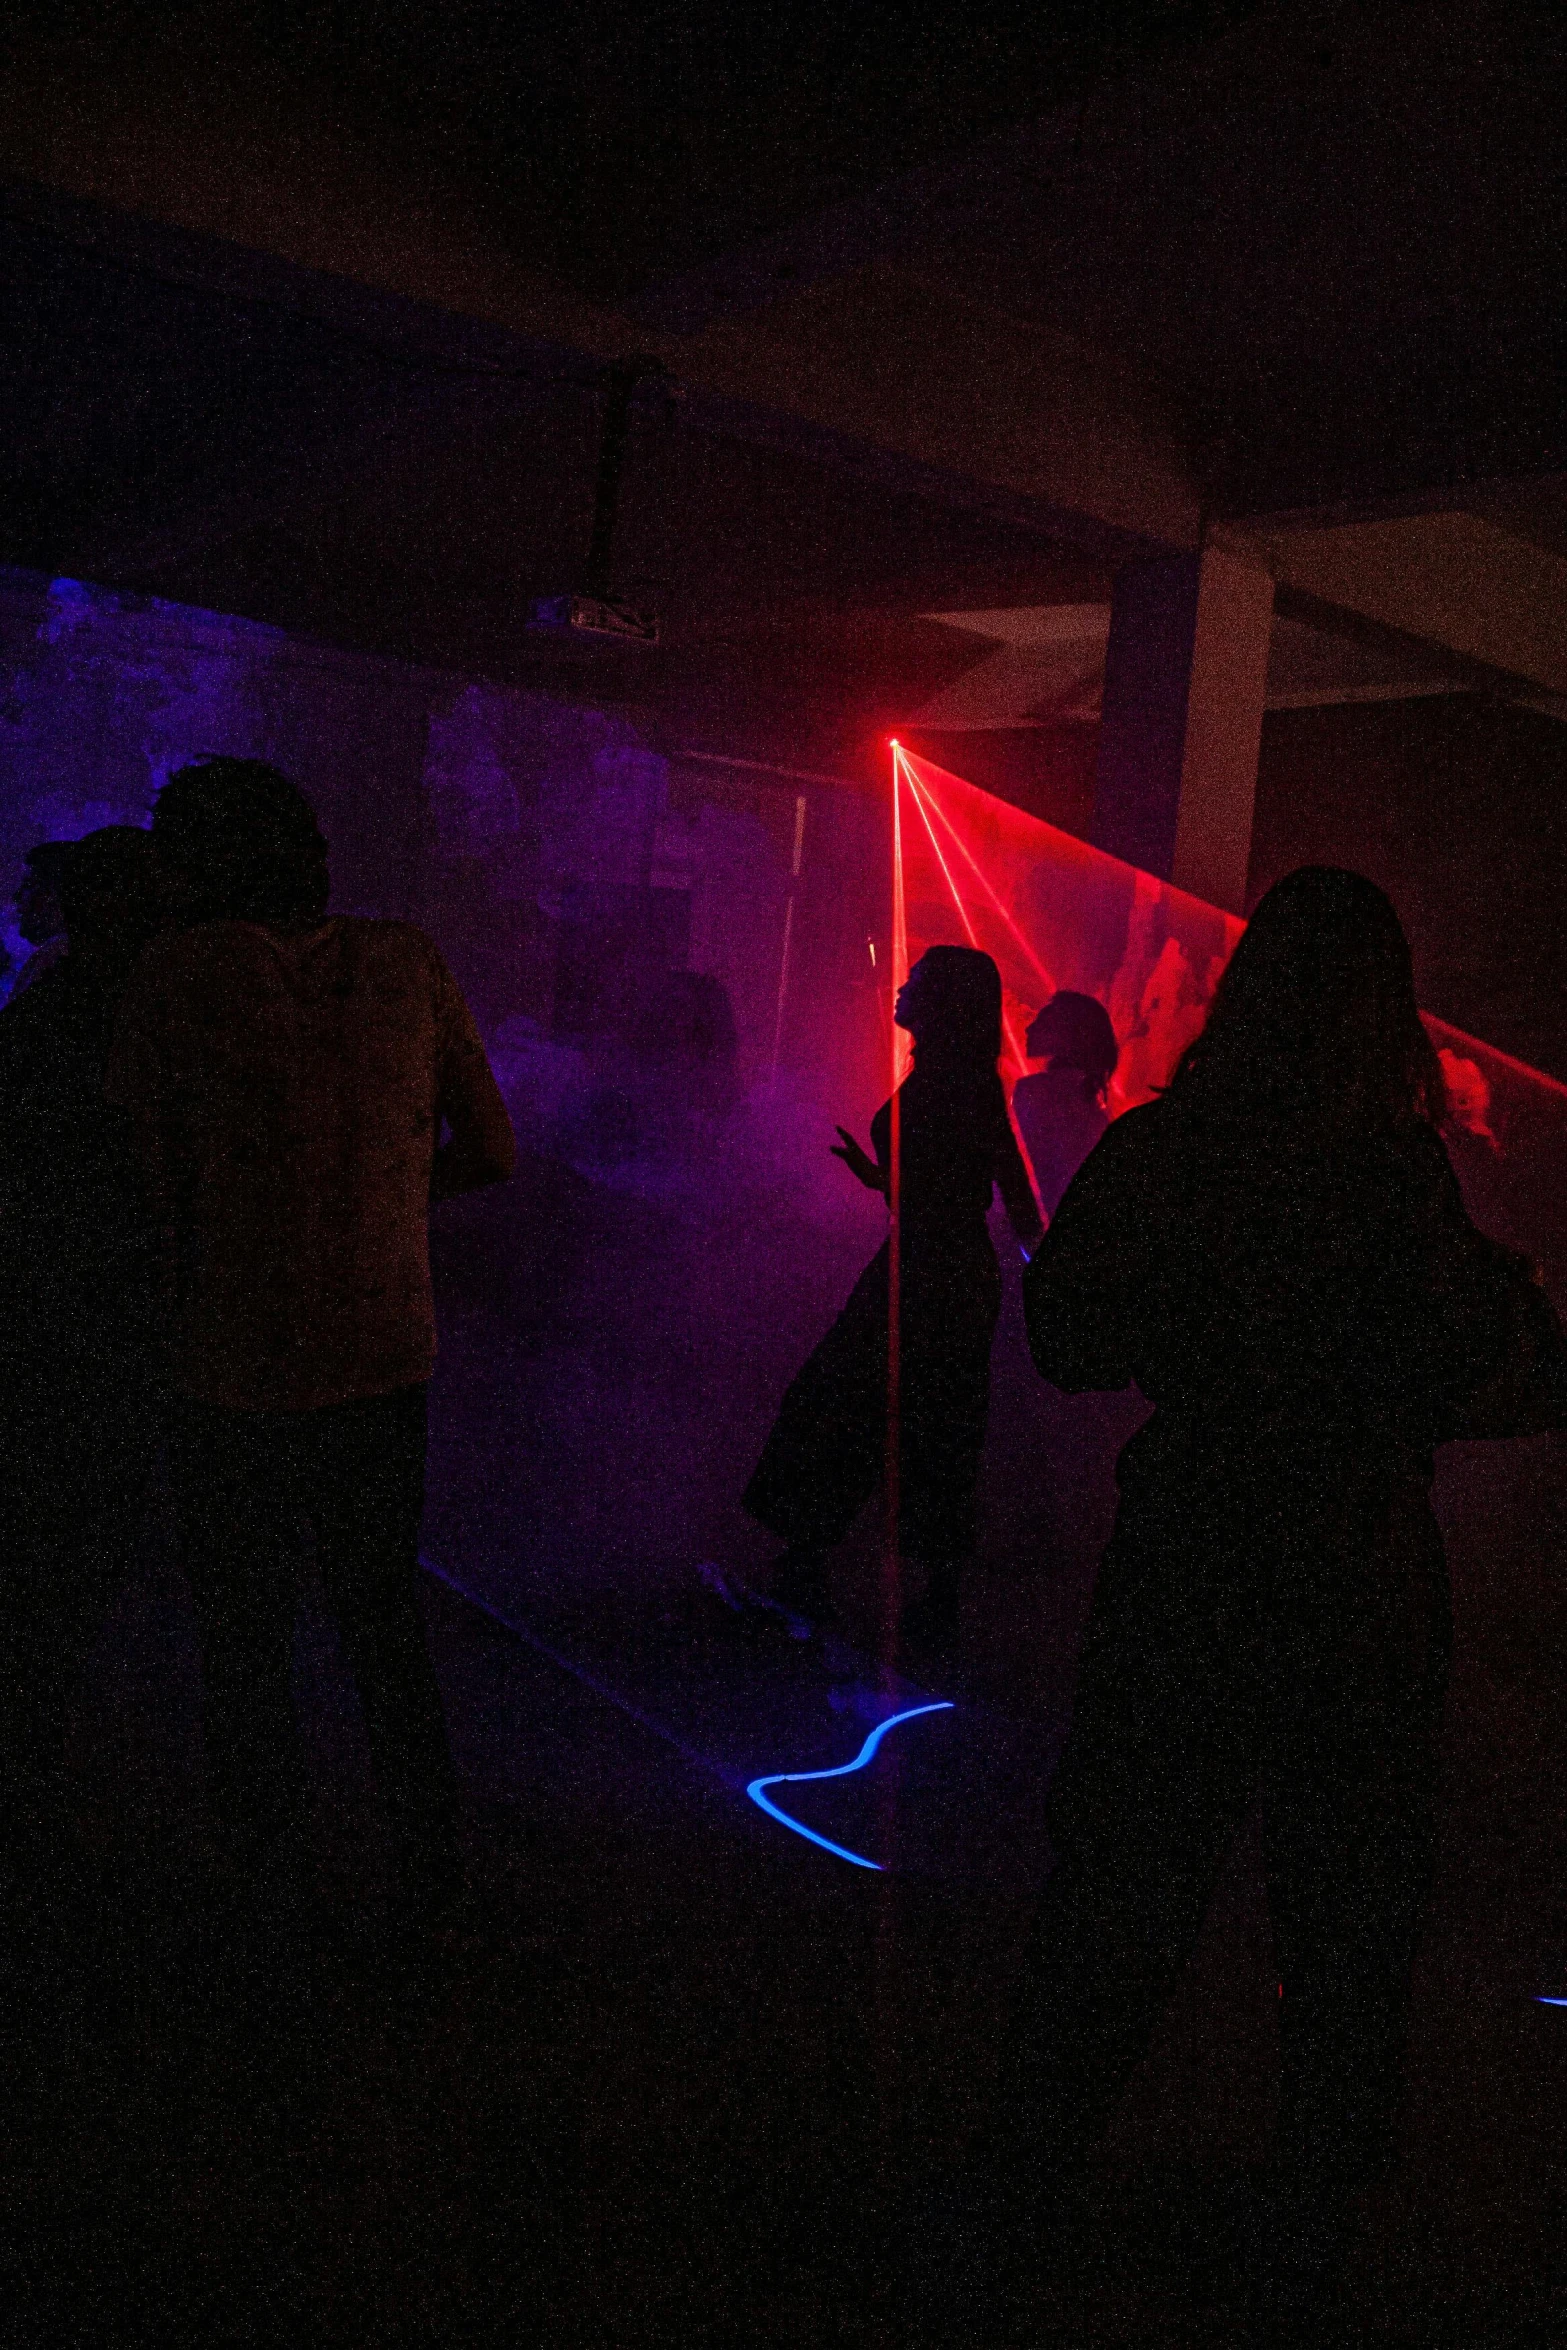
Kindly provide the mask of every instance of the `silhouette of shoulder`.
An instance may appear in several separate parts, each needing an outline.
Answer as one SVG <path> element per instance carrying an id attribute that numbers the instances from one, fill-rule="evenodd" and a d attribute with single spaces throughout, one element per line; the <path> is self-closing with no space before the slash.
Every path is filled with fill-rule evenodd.
<path id="1" fill-rule="evenodd" d="M 379 960 L 398 962 L 445 974 L 445 963 L 433 940 L 413 924 L 393 919 L 334 915 L 307 929 L 285 932 L 247 921 L 219 920 L 199 923 L 154 941 L 145 951 L 133 976 L 137 985 L 229 963 L 242 962 L 268 952 L 290 958 L 336 943 L 350 945 Z"/>
<path id="2" fill-rule="evenodd" d="M 1130 1191 L 1155 1175 L 1158 1162 L 1174 1136 L 1169 1104 L 1161 1098 L 1126 1111 L 1111 1120 L 1082 1163 L 1062 1198 L 1051 1228 L 1070 1210 L 1075 1216 L 1091 1206 L 1102 1207 L 1120 1190 Z"/>
<path id="3" fill-rule="evenodd" d="M 462 1001 L 438 948 L 425 933 L 406 921 L 336 916 L 301 931 L 283 931 L 244 921 L 207 921 L 153 942 L 139 961 L 122 1001 L 121 1036 L 171 1020 L 180 1027 L 209 1028 L 272 996 L 337 997 L 364 989 L 374 998 L 414 996 L 445 1026 Z"/>
<path id="4" fill-rule="evenodd" d="M 286 932 L 238 921 L 207 922 L 154 942 L 141 959 L 122 999 L 107 1078 L 108 1097 L 127 1106 L 149 1105 L 171 1085 L 244 1086 L 243 1064 L 259 1055 L 258 1066 L 346 1052 L 383 1091 L 388 1080 L 445 1090 L 449 1072 L 465 1070 L 483 1051 L 467 1007 L 435 944 L 416 926 L 398 921 L 336 916 L 302 931 Z M 349 1033 L 342 1028 L 341 1009 L 350 1000 L 361 1006 Z"/>

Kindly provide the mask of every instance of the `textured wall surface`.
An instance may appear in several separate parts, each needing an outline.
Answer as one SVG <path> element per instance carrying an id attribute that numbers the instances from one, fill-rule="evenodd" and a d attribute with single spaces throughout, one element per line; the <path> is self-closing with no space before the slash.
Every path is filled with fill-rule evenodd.
<path id="1" fill-rule="evenodd" d="M 476 1011 L 524 1138 L 543 1147 L 632 1158 L 670 1123 L 766 1089 L 769 1162 L 784 1165 L 808 1128 L 813 1160 L 824 1113 L 865 1121 L 885 1085 L 885 1011 L 868 942 L 887 933 L 886 809 L 872 795 L 663 756 L 625 713 L 303 640 L 244 619 L 12 570 L 0 573 L 0 900 L 9 955 L 25 957 L 10 902 L 28 846 L 114 822 L 143 823 L 167 774 L 204 751 L 262 757 L 281 765 L 312 797 L 329 842 L 337 910 L 413 918 L 437 938 Z M 778 999 L 800 797 L 806 800 L 782 1019 Z M 669 977 L 698 973 L 728 999 L 716 1046 L 704 1026 L 715 998 Z"/>

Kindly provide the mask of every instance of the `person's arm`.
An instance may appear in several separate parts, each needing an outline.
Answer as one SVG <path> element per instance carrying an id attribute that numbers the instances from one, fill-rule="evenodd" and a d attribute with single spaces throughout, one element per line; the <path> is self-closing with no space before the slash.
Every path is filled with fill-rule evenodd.
<path id="1" fill-rule="evenodd" d="M 438 1120 L 448 1129 L 446 1140 L 438 1142 L 432 1165 L 430 1193 L 431 1203 L 508 1179 L 516 1169 L 516 1143 L 511 1121 L 470 1012 L 451 975 L 437 957 L 437 1022 L 440 1041 L 436 1107 Z"/>
<path id="2" fill-rule="evenodd" d="M 832 1155 L 839 1157 L 861 1184 L 885 1198 L 890 1197 L 890 1180 L 887 1170 L 867 1154 L 850 1131 L 841 1125 L 836 1129 L 841 1139 L 840 1143 L 830 1146 Z"/>
<path id="3" fill-rule="evenodd" d="M 1010 1118 L 1003 1103 L 994 1167 L 995 1181 L 1025 1261 L 1030 1261 L 1042 1237 L 1044 1223 L 1030 1177 Z"/>
<path id="4" fill-rule="evenodd" d="M 1133 1382 L 1153 1245 L 1153 1203 L 1145 1170 L 1146 1147 L 1141 1129 L 1150 1112 L 1132 1111 L 1111 1125 L 1068 1187 L 1023 1276 L 1025 1316 L 1032 1358 L 1043 1377 L 1067 1392 L 1122 1389 Z"/>

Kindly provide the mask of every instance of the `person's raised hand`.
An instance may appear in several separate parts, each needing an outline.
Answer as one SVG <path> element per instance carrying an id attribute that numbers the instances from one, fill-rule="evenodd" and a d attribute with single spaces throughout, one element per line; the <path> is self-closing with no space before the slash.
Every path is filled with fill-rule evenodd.
<path id="1" fill-rule="evenodd" d="M 831 1146 L 832 1154 L 840 1159 L 863 1185 L 885 1196 L 887 1180 L 877 1162 L 869 1157 L 852 1133 L 840 1125 L 836 1129 L 841 1139 L 840 1143 Z"/>

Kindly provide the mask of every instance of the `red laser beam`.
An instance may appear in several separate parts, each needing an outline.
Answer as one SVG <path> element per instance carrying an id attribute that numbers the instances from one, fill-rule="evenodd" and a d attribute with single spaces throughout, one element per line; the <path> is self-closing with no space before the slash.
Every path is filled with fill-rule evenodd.
<path id="1" fill-rule="evenodd" d="M 927 802 L 980 883 L 1007 928 L 1042 981 L 1054 992 L 1054 979 L 998 894 L 932 789 L 924 763 L 913 761 L 905 752 L 904 757 L 909 767 L 911 782 L 916 782 L 923 801 Z M 921 770 L 917 780 L 913 772 L 916 766 Z"/>
<path id="2" fill-rule="evenodd" d="M 957 865 L 963 866 L 976 920 L 1001 945 L 998 926 L 1004 926 L 1006 955 L 1016 948 L 1030 974 L 1049 966 L 1052 985 L 1082 989 L 1104 1000 L 1124 1045 L 1117 1110 L 1157 1092 L 1245 924 L 1236 917 L 1100 851 L 927 759 L 917 759 L 900 745 L 894 757 L 947 850 L 945 875 L 933 864 L 929 879 L 943 900 Z M 1509 1054 L 1425 1014 L 1434 1042 L 1474 1065 L 1478 1107 L 1468 1103 L 1464 1085 L 1455 1088 L 1455 1125 L 1480 1137 L 1508 1169 L 1509 1186 L 1522 1185 L 1525 1167 L 1560 1166 L 1567 1186 L 1567 1084 Z M 1034 891 L 1034 913 L 1010 917 L 1002 896 L 1024 874 L 1050 876 L 1046 892 Z"/>
<path id="3" fill-rule="evenodd" d="M 916 809 L 920 814 L 938 862 L 970 943 L 977 948 L 979 942 L 964 901 L 937 838 L 924 804 L 924 798 L 912 771 L 904 761 L 907 778 Z"/>
<path id="4" fill-rule="evenodd" d="M 893 913 L 890 981 L 892 1004 L 907 980 L 909 972 L 904 854 L 902 833 L 901 782 L 899 756 L 895 752 L 893 764 Z M 892 1046 L 892 1090 L 894 1094 L 908 1072 L 911 1048 L 894 1020 L 891 1024 Z"/>
<path id="5" fill-rule="evenodd" d="M 895 756 L 895 772 L 901 762 L 916 808 L 920 814 L 937 860 L 970 943 L 979 951 L 983 951 L 965 902 L 941 847 L 925 805 L 925 796 L 905 754 L 899 751 Z M 1003 1030 L 1017 1074 L 1021 1075 L 1027 1068 L 1026 1053 L 1008 1016 L 1003 1011 Z"/>
<path id="6" fill-rule="evenodd" d="M 1221 925 L 1233 942 L 1245 926 L 1241 919 L 1100 849 L 926 758 L 918 761 L 924 777 L 939 776 L 943 787 L 952 786 L 981 830 L 987 827 L 998 835 L 998 853 L 1003 860 L 1012 853 L 1027 854 L 1032 861 L 1047 864 L 1091 893 L 1133 879 L 1154 882 L 1180 928 L 1189 920 L 1199 926 Z M 1015 847 L 1002 844 L 1002 834 Z M 904 760 L 913 758 L 905 749 Z"/>
<path id="7" fill-rule="evenodd" d="M 884 1457 L 885 1493 L 885 1537 L 881 1597 L 880 1652 L 884 1674 L 889 1684 L 894 1670 L 901 1603 L 901 1495 L 900 1480 L 901 1406 L 901 1116 L 899 1089 L 909 1066 L 910 1048 L 894 1017 L 890 1020 L 892 1083 L 889 1111 L 889 1219 L 887 1433 Z M 900 752 L 893 746 L 893 865 L 892 1006 L 909 975 L 900 764 Z"/>

